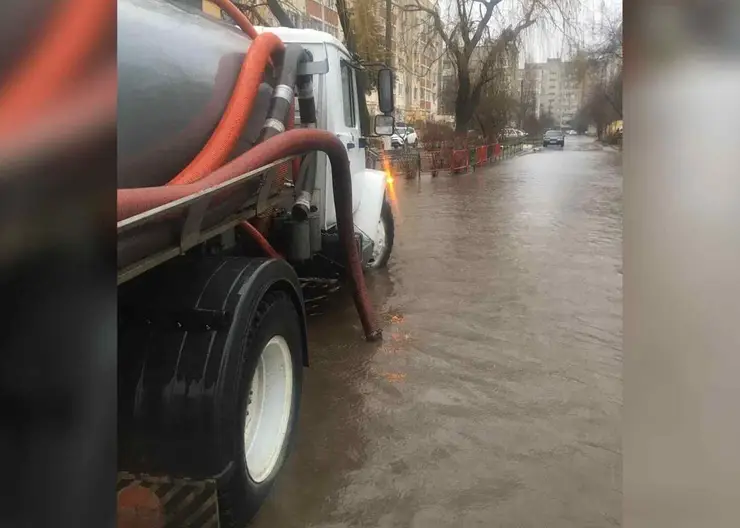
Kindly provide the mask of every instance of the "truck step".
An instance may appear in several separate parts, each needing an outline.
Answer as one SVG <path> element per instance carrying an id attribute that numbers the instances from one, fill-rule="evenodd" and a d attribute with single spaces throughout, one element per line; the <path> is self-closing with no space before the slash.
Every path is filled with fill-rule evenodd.
<path id="1" fill-rule="evenodd" d="M 195 480 L 119 472 L 117 480 L 118 528 L 219 528 L 219 513 L 215 480 Z"/>

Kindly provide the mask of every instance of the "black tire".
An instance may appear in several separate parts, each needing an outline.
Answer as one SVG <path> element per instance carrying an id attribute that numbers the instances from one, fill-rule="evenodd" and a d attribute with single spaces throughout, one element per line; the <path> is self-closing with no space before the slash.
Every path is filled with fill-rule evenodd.
<path id="1" fill-rule="evenodd" d="M 547 143 L 543 143 L 543 148 L 546 148 L 547 147 Z"/>
<path id="2" fill-rule="evenodd" d="M 381 212 L 381 221 L 383 222 L 385 229 L 386 244 L 384 250 L 376 261 L 371 261 L 366 268 L 370 269 L 380 269 L 386 267 L 391 255 L 394 243 L 395 229 L 394 219 L 392 209 L 389 202 L 385 199 L 384 199 Z"/>
<path id="3" fill-rule="evenodd" d="M 268 495 L 287 458 L 291 448 L 299 412 L 299 406 L 302 383 L 302 332 L 299 314 L 287 293 L 280 291 L 267 292 L 258 306 L 250 327 L 242 339 L 242 374 L 238 390 L 240 395 L 239 408 L 239 428 L 234 432 L 236 447 L 232 473 L 219 484 L 218 495 L 221 528 L 242 528 L 253 518 Z M 289 346 L 292 362 L 293 380 L 292 407 L 284 443 L 273 471 L 266 479 L 259 483 L 254 482 L 247 470 L 244 440 L 246 409 L 252 381 L 258 362 L 259 357 L 268 341 L 275 336 L 282 336 Z"/>

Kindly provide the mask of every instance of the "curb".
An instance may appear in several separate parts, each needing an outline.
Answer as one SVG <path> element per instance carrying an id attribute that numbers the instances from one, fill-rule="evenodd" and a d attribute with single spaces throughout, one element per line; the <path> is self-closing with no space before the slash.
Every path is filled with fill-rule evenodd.
<path id="1" fill-rule="evenodd" d="M 517 154 L 520 155 L 525 155 L 538 152 L 542 150 L 542 148 L 540 147 L 534 147 L 531 149 L 527 149 Z"/>

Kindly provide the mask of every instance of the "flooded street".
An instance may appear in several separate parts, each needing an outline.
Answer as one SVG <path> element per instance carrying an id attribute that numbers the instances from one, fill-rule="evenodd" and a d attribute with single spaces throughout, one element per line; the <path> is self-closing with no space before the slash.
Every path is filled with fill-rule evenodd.
<path id="1" fill-rule="evenodd" d="M 621 263 L 622 197 L 621 154 L 597 145 L 589 138 L 567 138 L 565 149 L 551 148 L 498 163 L 469 174 L 395 181 L 396 245 L 387 270 L 369 277 L 369 287 L 383 323 L 384 341 L 380 344 L 364 343 L 357 315 L 348 295 L 339 295 L 310 320 L 311 367 L 306 370 L 297 443 L 282 477 L 252 526 L 263 528 L 418 527 L 589 528 L 621 525 Z"/>

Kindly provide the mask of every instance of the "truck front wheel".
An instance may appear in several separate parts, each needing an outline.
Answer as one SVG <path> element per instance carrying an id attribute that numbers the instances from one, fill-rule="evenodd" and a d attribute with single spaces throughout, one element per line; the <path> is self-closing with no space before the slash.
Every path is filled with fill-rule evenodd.
<path id="1" fill-rule="evenodd" d="M 221 525 L 227 528 L 240 528 L 254 516 L 269 492 L 287 457 L 298 415 L 302 378 L 302 332 L 299 314 L 288 295 L 279 290 L 267 294 L 261 301 L 251 325 L 242 341 L 233 345 L 242 347 L 242 378 L 238 386 L 240 426 L 235 432 L 236 453 L 231 474 L 219 483 L 218 494 Z"/>
<path id="2" fill-rule="evenodd" d="M 367 269 L 378 269 L 386 266 L 391 254 L 393 248 L 395 231 L 394 219 L 391 205 L 385 198 L 381 210 L 381 216 L 379 222 L 377 239 L 373 248 L 373 255 L 367 265 Z"/>

